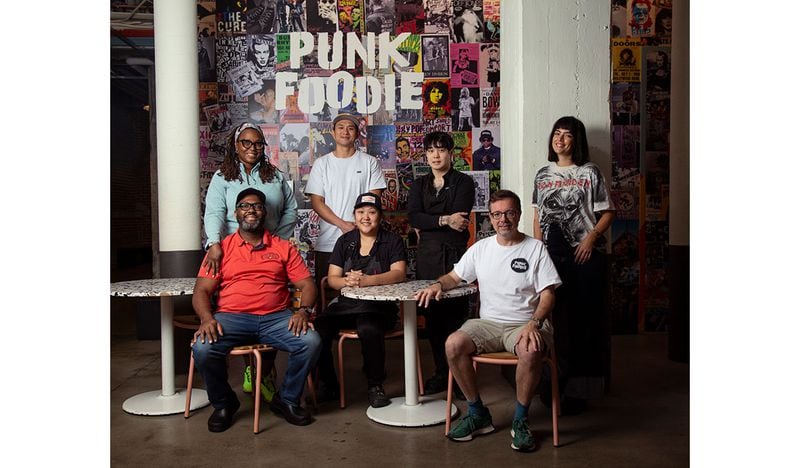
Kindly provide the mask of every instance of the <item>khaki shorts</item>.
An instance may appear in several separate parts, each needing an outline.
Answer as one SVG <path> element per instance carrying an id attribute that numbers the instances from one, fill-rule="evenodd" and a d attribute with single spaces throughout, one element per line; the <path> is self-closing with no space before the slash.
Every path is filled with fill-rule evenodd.
<path id="1" fill-rule="evenodd" d="M 477 349 L 477 354 L 507 351 L 517 355 L 514 347 L 522 329 L 527 324 L 506 324 L 483 319 L 469 319 L 462 326 L 459 331 L 463 332 L 471 338 Z M 553 328 L 549 319 L 545 319 L 540 332 L 547 347 L 546 352 L 553 347 Z"/>

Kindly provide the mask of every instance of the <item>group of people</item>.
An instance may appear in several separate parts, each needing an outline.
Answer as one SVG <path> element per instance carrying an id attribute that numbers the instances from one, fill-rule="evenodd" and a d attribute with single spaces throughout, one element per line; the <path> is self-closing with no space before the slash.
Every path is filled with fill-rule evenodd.
<path id="1" fill-rule="evenodd" d="M 577 118 L 565 117 L 556 121 L 548 144 L 549 164 L 537 173 L 533 196 L 534 238 L 518 230 L 522 210 L 520 198 L 509 190 L 498 190 L 490 196 L 490 219 L 496 234 L 467 247 L 469 218 L 475 195 L 472 177 L 453 169 L 453 138 L 446 132 L 431 132 L 424 137 L 424 150 L 432 172 L 413 181 L 409 196 L 409 222 L 418 231 L 417 278 L 433 282 L 416 294 L 432 350 L 435 372 L 425 383 L 425 395 L 446 390 L 448 372 L 453 372 L 459 394 L 467 401 L 470 410 L 448 434 L 450 440 L 463 441 L 494 431 L 491 415 L 481 399 L 470 358 L 475 353 L 510 351 L 519 358 L 516 377 L 517 404 L 511 430 L 512 449 L 534 451 L 536 444 L 528 424 L 528 409 L 540 378 L 543 357 L 556 345 L 565 397 L 581 400 L 598 396 L 596 381 L 603 378 L 603 315 L 604 261 L 602 233 L 607 230 L 615 213 L 602 174 L 589 159 L 585 128 Z M 330 346 L 341 328 L 355 328 L 361 341 L 368 402 L 375 409 L 391 404 L 382 384 L 386 378 L 384 336 L 398 321 L 398 307 L 393 303 L 334 297 L 323 309 L 318 288 L 324 275 L 332 297 L 342 288 L 392 284 L 406 281 L 407 254 L 401 237 L 381 227 L 383 216 L 381 193 L 386 187 L 377 159 L 356 149 L 359 117 L 340 113 L 333 121 L 334 150 L 315 161 L 305 190 L 320 219 L 320 233 L 315 249 L 315 279 L 289 240 L 296 217 L 296 203 L 287 179 L 266 158 L 266 140 L 258 127 L 245 122 L 232 132 L 225 161 L 212 179 L 207 196 L 205 222 L 208 250 L 199 271 L 192 304 L 201 321 L 193 343 L 193 354 L 214 409 L 207 424 L 211 432 L 229 429 L 240 403 L 227 380 L 226 356 L 233 346 L 258 342 L 288 353 L 288 365 L 281 385 L 270 401 L 270 409 L 295 425 L 306 425 L 314 421 L 299 399 L 308 373 L 317 369 L 317 401 L 338 400 L 339 387 Z M 441 299 L 441 292 L 476 280 L 480 287 L 480 318 L 469 320 L 467 298 Z M 290 308 L 289 282 L 302 293 L 299 310 Z"/>

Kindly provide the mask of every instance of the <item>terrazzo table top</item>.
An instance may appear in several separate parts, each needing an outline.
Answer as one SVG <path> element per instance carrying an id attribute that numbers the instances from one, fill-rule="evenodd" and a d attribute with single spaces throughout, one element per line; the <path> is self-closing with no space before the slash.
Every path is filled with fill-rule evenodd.
<path id="1" fill-rule="evenodd" d="M 191 295 L 197 278 L 192 278 L 163 278 L 138 280 L 118 282 L 111 284 L 111 295 L 118 297 L 150 297 Z"/>
<path id="2" fill-rule="evenodd" d="M 434 280 L 416 280 L 388 285 L 372 286 L 358 288 L 354 287 L 346 287 L 341 289 L 341 294 L 347 297 L 366 300 L 385 301 L 413 301 L 416 292 L 436 282 Z M 450 298 L 464 296 L 471 294 L 477 291 L 477 287 L 473 284 L 463 284 L 458 287 L 442 293 L 442 298 Z"/>

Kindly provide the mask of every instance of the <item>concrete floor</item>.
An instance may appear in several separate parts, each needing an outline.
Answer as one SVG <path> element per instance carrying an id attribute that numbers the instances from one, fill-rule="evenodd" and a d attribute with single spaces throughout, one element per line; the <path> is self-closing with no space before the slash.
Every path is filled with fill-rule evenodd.
<path id="1" fill-rule="evenodd" d="M 517 453 L 510 448 L 510 423 L 514 408 L 514 389 L 503 379 L 498 366 L 479 367 L 479 384 L 484 402 L 490 407 L 497 432 L 458 444 L 443 437 L 444 424 L 425 428 L 395 428 L 374 423 L 366 417 L 366 381 L 360 371 L 360 347 L 355 341 L 346 344 L 348 408 L 342 410 L 333 402 L 321 406 L 312 425 L 298 428 L 277 417 L 262 405 L 260 434 L 252 434 L 253 400 L 241 392 L 242 360 L 231 360 L 231 383 L 239 391 L 242 404 L 233 427 L 223 433 L 209 433 L 206 425 L 211 406 L 197 411 L 187 420 L 181 415 L 146 417 L 127 414 L 120 408 L 124 399 L 141 392 L 160 388 L 160 341 L 137 341 L 134 331 L 117 317 L 112 323 L 110 435 L 112 466 L 260 466 L 439 466 L 524 465 L 579 467 L 676 467 L 689 465 L 689 366 L 666 360 L 666 335 L 633 335 L 612 337 L 612 388 L 604 399 L 592 403 L 586 414 L 560 417 L 561 448 L 553 448 L 549 411 L 535 398 L 530 415 L 532 428 L 541 445 L 535 453 Z M 387 368 L 389 375 L 385 388 L 390 397 L 402 395 L 402 342 L 393 340 L 387 344 Z M 427 341 L 422 341 L 421 349 L 426 378 L 432 365 Z M 177 387 L 186 387 L 186 371 L 178 366 Z M 278 355 L 278 370 L 285 369 L 285 355 Z M 466 411 L 466 403 L 457 401 L 460 411 Z M 203 387 L 198 377 L 194 384 Z"/>

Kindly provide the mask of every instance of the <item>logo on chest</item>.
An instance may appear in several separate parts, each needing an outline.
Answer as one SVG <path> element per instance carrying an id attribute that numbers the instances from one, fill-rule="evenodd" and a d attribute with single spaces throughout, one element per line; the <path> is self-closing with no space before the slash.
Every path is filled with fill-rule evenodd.
<path id="1" fill-rule="evenodd" d="M 278 254 L 273 252 L 269 252 L 261 255 L 261 259 L 265 261 L 275 261 L 280 259 L 278 258 L 280 258 Z"/>
<path id="2" fill-rule="evenodd" d="M 523 273 L 529 270 L 529 264 L 527 260 L 523 258 L 517 258 L 512 260 L 510 266 L 513 271 L 519 273 Z"/>

